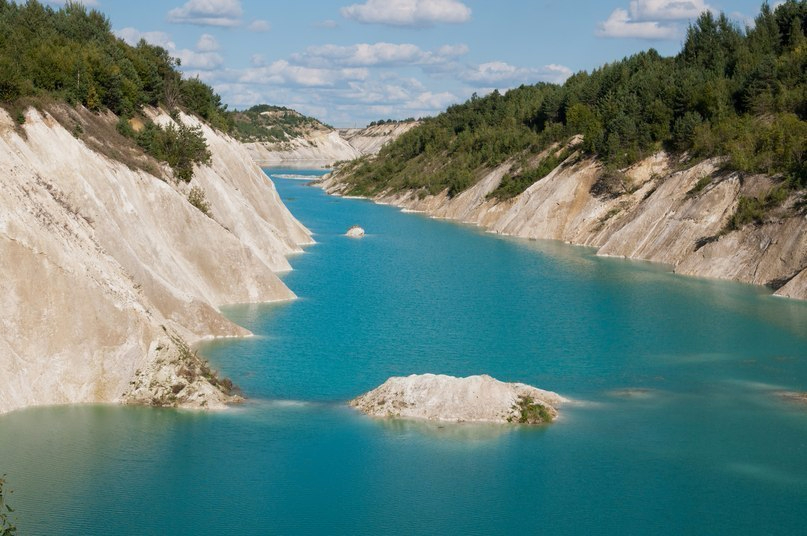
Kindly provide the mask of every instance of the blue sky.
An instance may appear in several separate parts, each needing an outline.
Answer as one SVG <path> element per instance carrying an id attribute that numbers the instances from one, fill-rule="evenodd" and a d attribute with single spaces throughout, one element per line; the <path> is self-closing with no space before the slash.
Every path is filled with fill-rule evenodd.
<path id="1" fill-rule="evenodd" d="M 472 95 L 540 81 L 561 82 L 571 73 L 589 69 L 651 47 L 668 56 L 680 49 L 687 25 L 702 10 L 723 11 L 744 25 L 759 11 L 761 0 L 483 0 L 308 0 L 286 1 L 233 0 L 85 0 L 86 4 L 107 14 L 117 35 L 134 44 L 139 38 L 164 46 L 182 61 L 184 71 L 211 84 L 229 106 L 241 109 L 260 102 L 288 106 L 337 126 L 361 126 L 375 119 L 430 116 Z"/>

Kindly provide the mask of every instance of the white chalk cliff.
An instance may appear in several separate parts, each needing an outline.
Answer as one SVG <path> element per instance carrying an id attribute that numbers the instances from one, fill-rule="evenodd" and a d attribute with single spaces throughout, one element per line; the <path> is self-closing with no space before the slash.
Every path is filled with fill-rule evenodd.
<path id="1" fill-rule="evenodd" d="M 371 416 L 404 418 L 454 422 L 476 422 L 538 424 L 553 421 L 558 415 L 558 407 L 569 401 L 555 392 L 546 391 L 521 383 L 505 383 L 486 375 L 472 376 L 461 378 L 444 375 L 425 374 L 390 378 L 377 388 L 351 401 L 350 405 Z"/>
<path id="2" fill-rule="evenodd" d="M 79 139 L 47 113 L 29 109 L 21 128 L 0 109 L 0 367 L 0 413 L 33 405 L 105 402 L 149 403 L 197 407 L 219 407 L 233 399 L 187 346 L 204 338 L 243 336 L 249 332 L 227 320 L 217 309 L 223 304 L 285 300 L 295 297 L 275 273 L 291 269 L 286 257 L 312 242 L 310 233 L 286 209 L 271 183 L 240 144 L 183 114 L 181 121 L 201 127 L 212 154 L 212 164 L 196 168 L 191 185 L 179 184 L 127 166 L 91 149 L 94 134 L 90 132 Z M 202 187 L 212 208 L 210 218 L 189 203 L 186 195 L 191 186 Z M 161 124 L 173 121 L 166 115 L 152 109 L 151 114 Z M 114 117 L 107 118 L 114 133 Z"/>
<path id="3" fill-rule="evenodd" d="M 798 199 L 794 195 L 762 225 L 749 224 L 738 230 L 721 233 L 737 207 L 741 196 L 758 196 L 774 185 L 768 177 L 760 176 L 744 181 L 736 174 L 720 172 L 720 159 L 707 160 L 686 169 L 679 169 L 668 155 L 659 153 L 640 162 L 625 171 L 628 181 L 626 192 L 615 197 L 594 195 L 591 191 L 600 173 L 600 166 L 596 160 L 573 157 L 513 199 L 501 201 L 488 197 L 498 186 L 511 164 L 507 163 L 489 172 L 473 187 L 453 197 L 444 192 L 423 197 L 416 192 L 382 192 L 376 200 L 403 208 L 424 212 L 434 217 L 457 220 L 478 225 L 496 233 L 526 238 L 561 240 L 573 244 L 597 247 L 599 255 L 637 259 L 669 264 L 676 273 L 733 280 L 775 287 L 776 295 L 807 300 L 807 211 L 791 210 Z M 321 183 L 328 193 L 339 195 L 348 188 L 337 171 Z M 697 185 L 706 177 L 715 177 L 705 188 Z"/>
<path id="4" fill-rule="evenodd" d="M 325 128 L 312 130 L 303 135 L 286 142 L 251 142 L 243 144 L 256 163 L 265 167 L 303 167 L 312 168 L 331 167 L 335 162 L 352 160 L 362 156 L 376 154 L 385 144 L 417 125 L 416 121 L 377 125 L 361 129 L 349 129 L 333 130 Z"/>

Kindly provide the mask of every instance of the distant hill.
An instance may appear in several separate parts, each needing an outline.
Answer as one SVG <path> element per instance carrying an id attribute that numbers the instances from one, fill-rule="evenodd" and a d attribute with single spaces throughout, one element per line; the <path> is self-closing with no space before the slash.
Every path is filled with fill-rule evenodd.
<path id="1" fill-rule="evenodd" d="M 285 142 L 295 138 L 301 137 L 316 131 L 329 131 L 334 129 L 312 117 L 306 116 L 292 109 L 284 107 L 260 104 L 243 111 L 231 111 L 231 117 L 233 121 L 233 135 L 242 142 Z"/>

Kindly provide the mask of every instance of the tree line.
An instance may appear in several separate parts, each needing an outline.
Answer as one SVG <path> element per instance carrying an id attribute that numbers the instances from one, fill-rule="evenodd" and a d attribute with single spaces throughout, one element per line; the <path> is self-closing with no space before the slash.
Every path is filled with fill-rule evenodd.
<path id="1" fill-rule="evenodd" d="M 652 49 L 603 66 L 593 71 L 576 73 L 562 85 L 541 83 L 472 99 L 424 122 L 384 148 L 375 160 L 368 159 L 351 166 L 349 177 L 355 192 L 370 195 L 384 189 L 411 189 L 434 194 L 447 188 L 453 195 L 475 184 L 484 171 L 511 159 L 522 162 L 523 174 L 505 179 L 502 196 L 517 195 L 546 169 L 531 168 L 527 158 L 559 142 L 562 146 L 576 135 L 582 135 L 582 150 L 599 158 L 610 171 L 627 166 L 661 149 L 694 157 L 727 156 L 727 167 L 743 172 L 781 176 L 789 188 L 807 188 L 807 42 L 804 31 L 807 20 L 807 0 L 789 0 L 773 8 L 764 3 L 753 27 L 741 28 L 724 15 L 705 12 L 690 26 L 682 49 L 675 57 L 664 57 Z"/>

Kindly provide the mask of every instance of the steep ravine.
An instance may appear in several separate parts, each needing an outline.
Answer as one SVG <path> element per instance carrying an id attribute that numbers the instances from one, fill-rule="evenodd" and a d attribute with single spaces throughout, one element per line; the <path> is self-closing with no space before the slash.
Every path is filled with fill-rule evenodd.
<path id="1" fill-rule="evenodd" d="M 286 142 L 250 142 L 244 144 L 247 150 L 258 165 L 266 167 L 297 167 L 318 168 L 329 167 L 336 162 L 352 160 L 362 156 L 376 154 L 384 144 L 396 138 L 418 124 L 417 121 L 381 124 L 361 129 L 344 129 L 336 130 L 324 129 L 312 130 L 305 134 Z"/>
<path id="2" fill-rule="evenodd" d="M 501 202 L 487 196 L 496 189 L 510 165 L 506 164 L 489 173 L 473 187 L 452 198 L 446 193 L 423 197 L 414 192 L 381 193 L 375 200 L 431 215 L 476 224 L 496 233 L 526 238 L 561 240 L 573 244 L 597 247 L 598 254 L 665 263 L 681 274 L 734 280 L 777 288 L 776 295 L 807 300 L 807 212 L 791 210 L 797 198 L 792 197 L 762 225 L 749 224 L 736 231 L 722 232 L 735 210 L 741 195 L 756 196 L 772 185 L 765 176 L 743 181 L 738 175 L 720 171 L 719 161 L 714 158 L 680 171 L 668 155 L 661 153 L 638 163 L 626 171 L 629 182 L 628 192 L 615 196 L 597 196 L 590 192 L 600 173 L 600 165 L 593 159 L 571 159 L 515 198 Z M 340 195 L 348 188 L 337 171 L 321 183 L 328 193 Z M 700 190 L 696 186 L 703 177 L 712 177 L 711 182 Z"/>
<path id="3" fill-rule="evenodd" d="M 127 166 L 89 149 L 91 133 L 79 140 L 49 114 L 29 109 L 20 128 L 5 111 L 0 111 L 0 277 L 0 413 L 28 406 L 71 403 L 116 402 L 217 408 L 234 399 L 188 346 L 204 338 L 244 336 L 250 333 L 227 320 L 217 309 L 223 304 L 285 300 L 295 297 L 274 273 L 291 269 L 286 257 L 312 242 L 310 233 L 287 210 L 268 179 L 240 144 L 183 114 L 181 121 L 201 126 L 212 154 L 212 165 L 197 167 L 191 185 L 178 184 Z M 192 206 L 186 198 L 190 186 L 202 186 L 212 207 L 210 218 Z M 153 109 L 150 113 L 158 123 L 173 121 L 166 115 Z"/>

